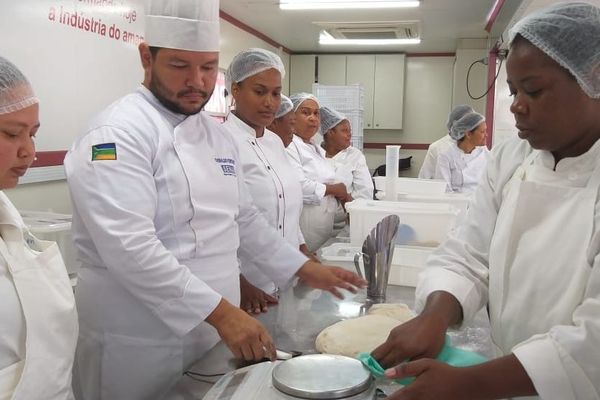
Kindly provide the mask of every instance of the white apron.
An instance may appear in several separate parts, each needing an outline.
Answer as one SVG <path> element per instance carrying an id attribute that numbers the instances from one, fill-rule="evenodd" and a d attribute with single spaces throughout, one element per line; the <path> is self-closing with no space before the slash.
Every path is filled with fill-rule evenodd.
<path id="1" fill-rule="evenodd" d="M 6 261 L 20 301 L 26 325 L 25 360 L 0 370 L 0 399 L 29 400 L 42 399 L 46 400 L 73 399 L 71 386 L 72 368 L 78 330 L 74 298 L 68 275 L 56 243 L 39 240 L 26 232 L 27 241 L 32 251 L 24 245 L 20 228 L 9 226 L 3 233 L 3 241 L 0 241 L 0 254 Z"/>
<path id="2" fill-rule="evenodd" d="M 572 325 L 573 310 L 581 303 L 591 269 L 586 254 L 592 236 L 595 206 L 600 182 L 600 162 L 596 166 L 587 185 L 582 188 L 551 185 L 554 173 L 532 162 L 540 155 L 540 151 L 533 151 L 515 172 L 505 188 L 490 249 L 489 307 L 493 339 L 501 354 L 509 354 L 514 346 L 537 334 L 547 333 L 555 325 Z M 567 394 L 555 398 L 569 398 Z"/>
<path id="3" fill-rule="evenodd" d="M 118 283 L 117 279 L 106 268 L 82 265 L 77 289 L 86 295 L 76 296 L 81 316 L 81 331 L 77 353 L 77 360 L 75 393 L 80 399 L 132 400 L 177 398 L 172 391 L 176 383 L 187 369 L 220 340 L 217 331 L 206 322 L 202 322 L 182 338 L 177 336 L 131 293 Z M 224 155 L 212 153 L 212 136 L 192 134 L 202 130 L 192 125 L 199 122 L 197 118 L 188 118 L 174 129 L 174 147 L 188 183 L 189 195 L 193 202 L 202 206 L 202 210 L 196 209 L 195 214 L 237 212 L 239 204 L 238 180 L 235 176 L 225 175 L 215 159 Z M 239 305 L 240 297 L 238 260 L 235 252 L 213 254 L 212 249 L 202 243 L 209 239 L 202 236 L 206 219 L 199 216 L 189 221 L 196 233 L 196 257 L 180 262 L 233 305 Z M 239 237 L 237 227 L 233 227 L 231 241 Z M 184 211 L 174 207 L 176 213 Z M 176 214 L 175 218 L 185 218 Z"/>

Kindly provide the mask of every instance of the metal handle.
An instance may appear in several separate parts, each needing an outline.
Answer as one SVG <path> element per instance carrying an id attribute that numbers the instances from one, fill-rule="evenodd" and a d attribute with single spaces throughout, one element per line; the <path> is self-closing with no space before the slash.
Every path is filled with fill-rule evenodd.
<path id="1" fill-rule="evenodd" d="M 359 261 L 359 260 L 363 254 L 361 253 L 356 253 L 354 257 L 354 263 L 357 273 L 360 277 L 364 279 L 364 277 L 360 268 Z"/>

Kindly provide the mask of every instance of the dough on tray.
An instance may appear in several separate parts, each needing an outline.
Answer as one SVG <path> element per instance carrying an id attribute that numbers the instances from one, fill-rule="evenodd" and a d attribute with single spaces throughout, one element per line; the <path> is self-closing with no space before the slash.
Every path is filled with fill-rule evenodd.
<path id="1" fill-rule="evenodd" d="M 351 357 L 355 357 L 357 353 L 373 351 L 376 347 L 385 342 L 391 330 L 395 327 L 405 322 L 414 317 L 413 313 L 410 310 L 405 304 L 378 304 L 372 306 L 369 310 L 367 315 L 360 317 L 341 321 L 326 328 L 320 332 L 316 339 L 315 345 L 317 350 L 322 353 L 342 355 Z"/>

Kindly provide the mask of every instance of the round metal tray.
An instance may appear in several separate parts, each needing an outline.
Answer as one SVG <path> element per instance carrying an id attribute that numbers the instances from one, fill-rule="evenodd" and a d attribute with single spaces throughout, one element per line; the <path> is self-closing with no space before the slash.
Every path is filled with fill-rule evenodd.
<path id="1" fill-rule="evenodd" d="M 272 373 L 273 386 L 285 394 L 306 399 L 337 399 L 350 397 L 363 392 L 370 387 L 372 380 L 370 373 L 359 360 L 343 356 L 323 354 L 315 354 L 301 356 L 285 361 L 275 367 Z"/>

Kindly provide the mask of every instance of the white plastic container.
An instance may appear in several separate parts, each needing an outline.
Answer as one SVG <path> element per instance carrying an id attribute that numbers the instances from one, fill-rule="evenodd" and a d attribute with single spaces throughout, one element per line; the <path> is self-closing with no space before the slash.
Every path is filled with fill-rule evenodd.
<path id="1" fill-rule="evenodd" d="M 433 195 L 423 194 L 412 194 L 398 193 L 396 200 L 400 202 L 423 203 L 427 203 L 448 204 L 453 206 L 460 210 L 460 213 L 457 221 L 462 221 L 466 214 L 471 197 L 469 194 L 459 193 L 446 193 Z"/>
<path id="2" fill-rule="evenodd" d="M 426 179 L 399 177 L 395 186 L 398 194 L 420 194 L 433 195 L 446 193 L 447 184 L 444 180 Z M 375 189 L 379 191 L 386 191 L 385 176 L 378 176 L 373 178 L 375 185 Z"/>
<path id="3" fill-rule="evenodd" d="M 71 232 L 71 224 L 72 216 L 68 214 L 62 214 L 46 212 L 30 211 L 21 211 L 20 214 L 33 235 L 42 240 L 51 241 L 56 242 L 58 246 L 66 266 L 69 275 L 74 276 L 77 272 L 79 268 L 79 263 L 77 259 L 77 253 L 72 241 Z"/>
<path id="4" fill-rule="evenodd" d="M 377 201 L 358 199 L 346 204 L 346 209 L 350 216 L 350 241 L 352 245 L 361 246 L 369 233 L 383 218 L 389 215 L 398 215 L 400 219 L 399 233 L 397 239 L 397 244 L 437 247 L 446 237 L 449 231 L 455 226 L 460 210 L 453 205 L 441 203 L 422 203 Z"/>
<path id="5" fill-rule="evenodd" d="M 408 246 L 395 246 L 388 284 L 415 287 L 417 283 L 419 274 L 425 268 L 426 260 L 434 249 L 430 247 Z M 361 252 L 361 246 L 353 246 L 347 243 L 335 243 L 322 249 L 321 250 L 320 258 L 327 264 L 339 266 L 352 271 L 356 271 L 353 260 L 355 254 Z M 362 259 L 360 263 L 362 268 Z"/>

